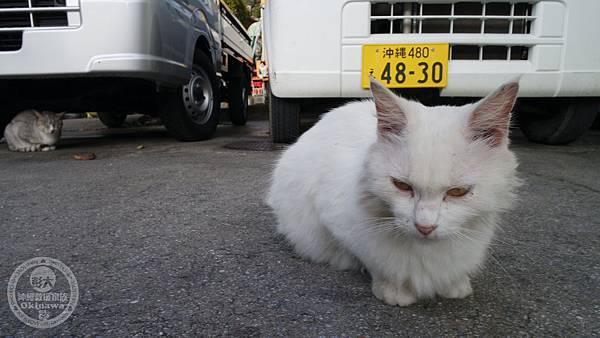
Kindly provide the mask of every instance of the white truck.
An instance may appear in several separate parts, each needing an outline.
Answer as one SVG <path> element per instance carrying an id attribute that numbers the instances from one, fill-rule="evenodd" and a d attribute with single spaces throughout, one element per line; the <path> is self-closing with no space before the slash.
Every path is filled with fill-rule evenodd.
<path id="1" fill-rule="evenodd" d="M 204 140 L 212 136 L 219 121 L 222 100 L 228 101 L 231 119 L 234 124 L 245 124 L 247 116 L 247 103 L 253 59 L 250 40 L 244 28 L 223 2 L 215 0 L 0 0 L 0 131 L 18 110 L 32 108 L 62 111 L 98 111 L 100 119 L 107 125 L 113 127 L 122 124 L 127 114 L 138 112 L 159 115 L 169 132 L 179 140 L 188 141 Z"/>
<path id="2" fill-rule="evenodd" d="M 419 96 L 427 103 L 453 102 L 482 96 L 503 82 L 521 76 L 520 99 L 517 111 L 519 124 L 526 136 L 533 141 L 551 144 L 563 144 L 574 140 L 586 131 L 594 121 L 600 103 L 600 46 L 597 42 L 600 31 L 600 0 L 522 0 L 500 1 L 478 0 L 304 0 L 300 1 L 268 0 L 264 13 L 264 33 L 266 56 L 269 68 L 271 96 L 270 101 L 271 127 L 274 141 L 291 142 L 299 135 L 299 112 L 306 105 L 332 98 L 357 98 L 369 96 L 368 81 L 369 74 L 405 94 Z"/>

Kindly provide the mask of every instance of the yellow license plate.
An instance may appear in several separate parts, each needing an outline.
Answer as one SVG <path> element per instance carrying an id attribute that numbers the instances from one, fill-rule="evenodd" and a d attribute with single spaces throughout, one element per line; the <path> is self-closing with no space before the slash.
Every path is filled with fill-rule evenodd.
<path id="1" fill-rule="evenodd" d="M 445 87 L 447 83 L 447 76 L 449 52 L 449 45 L 442 43 L 435 44 L 384 44 L 364 45 L 362 52 L 362 88 L 370 88 L 369 81 L 370 74 L 389 88 L 438 88 Z"/>

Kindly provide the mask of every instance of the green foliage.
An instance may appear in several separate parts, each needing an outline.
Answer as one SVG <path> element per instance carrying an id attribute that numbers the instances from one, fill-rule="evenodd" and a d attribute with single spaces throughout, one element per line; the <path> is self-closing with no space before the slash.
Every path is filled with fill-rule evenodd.
<path id="1" fill-rule="evenodd" d="M 259 0 L 257 4 L 252 5 L 251 9 L 251 13 L 252 17 L 258 20 L 259 18 L 260 20 L 261 12 L 261 7 L 260 2 Z"/>
<path id="2" fill-rule="evenodd" d="M 254 22 L 251 17 L 251 13 L 248 7 L 253 5 L 257 1 L 251 0 L 223 0 L 227 4 L 234 14 L 246 28 Z M 260 8 L 260 1 L 258 1 L 258 5 Z"/>
<path id="3" fill-rule="evenodd" d="M 261 0 L 243 0 L 246 4 L 250 11 L 251 16 L 255 19 L 257 20 L 260 18 Z"/>

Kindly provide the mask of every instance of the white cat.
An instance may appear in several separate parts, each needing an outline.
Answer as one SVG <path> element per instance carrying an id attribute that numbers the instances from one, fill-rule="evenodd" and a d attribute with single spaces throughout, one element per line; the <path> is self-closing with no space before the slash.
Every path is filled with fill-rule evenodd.
<path id="1" fill-rule="evenodd" d="M 372 291 L 376 297 L 391 305 L 407 306 L 421 299 L 438 295 L 449 298 L 464 298 L 472 293 L 470 278 L 482 265 L 501 212 L 511 207 L 519 181 L 516 176 L 517 159 L 508 148 L 509 121 L 518 90 L 518 82 L 507 83 L 479 102 L 459 107 L 444 106 L 430 107 L 397 96 L 373 79 L 371 85 L 374 100 L 347 104 L 328 113 L 283 154 L 276 167 L 268 200 L 278 219 L 277 230 L 287 237 L 299 254 L 314 261 L 327 263 L 338 269 L 353 269 L 364 265 L 372 277 Z"/>

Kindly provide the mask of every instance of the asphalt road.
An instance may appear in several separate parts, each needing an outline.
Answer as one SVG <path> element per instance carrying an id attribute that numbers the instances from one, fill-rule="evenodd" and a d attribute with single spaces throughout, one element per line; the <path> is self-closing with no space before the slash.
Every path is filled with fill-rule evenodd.
<path id="1" fill-rule="evenodd" d="M 594 131 L 572 146 L 554 147 L 530 144 L 517 134 L 513 145 L 520 159 L 520 175 L 525 180 L 517 210 L 507 215 L 487 266 L 474 282 L 475 295 L 465 300 L 432 300 L 404 308 L 385 306 L 371 295 L 368 276 L 353 272 L 341 272 L 297 258 L 283 239 L 272 232 L 274 219 L 262 200 L 277 151 L 260 152 L 228 149 L 223 146 L 234 141 L 265 139 L 266 122 L 253 122 L 247 127 L 220 126 L 216 139 L 201 143 L 177 143 L 159 127 L 107 130 L 94 120 L 66 122 L 65 141 L 56 152 L 28 154 L 9 153 L 3 143 L 0 149 L 0 336 L 185 336 L 200 335 L 255 336 L 464 336 L 481 335 L 542 336 L 600 336 L 600 132 Z M 11 274 L 21 263 L 35 256 L 55 257 L 68 265 L 76 277 L 80 291 L 79 303 L 71 317 L 60 326 L 46 330 L 31 329 L 17 319 L 7 306 L 5 290 Z M 92 150 L 98 157 L 93 161 L 74 161 L 73 153 Z"/>

